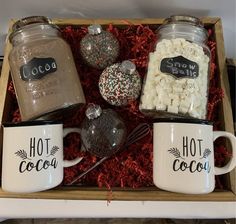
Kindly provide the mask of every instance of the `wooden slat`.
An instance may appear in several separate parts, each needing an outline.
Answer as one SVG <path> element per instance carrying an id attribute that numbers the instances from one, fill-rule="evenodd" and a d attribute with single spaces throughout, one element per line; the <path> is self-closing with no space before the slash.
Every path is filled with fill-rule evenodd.
<path id="1" fill-rule="evenodd" d="M 9 77 L 9 69 L 8 56 L 10 49 L 10 44 L 6 44 L 5 50 L 4 53 L 5 56 L 3 62 L 2 70 L 0 80 L 0 126 L 3 117 L 4 109 L 5 100 L 6 98 L 7 88 Z"/>
<path id="2" fill-rule="evenodd" d="M 7 40 L 5 44 L 4 55 L 0 79 L 0 172 L 1 174 L 2 163 L 2 159 L 1 161 L 2 155 L 2 144 L 3 140 L 2 127 L 1 125 L 3 120 L 4 120 L 4 113 L 8 113 L 7 109 L 9 109 L 9 107 L 6 108 L 5 105 L 7 101 L 9 98 L 7 95 L 7 89 L 9 77 L 10 70 L 8 60 L 8 56 L 11 49 L 11 46 L 9 42 L 8 37 Z M 9 32 L 12 26 L 13 22 L 13 21 L 10 21 L 9 28 Z"/>
<path id="3" fill-rule="evenodd" d="M 224 122 L 225 130 L 230 131 L 228 132 L 234 133 L 233 122 L 232 110 L 231 107 L 230 90 L 227 72 L 226 61 L 224 46 L 224 41 L 223 37 L 222 24 L 220 19 L 215 25 L 215 36 L 217 44 L 217 48 L 216 49 L 217 53 L 218 69 L 219 67 L 220 83 L 221 87 L 224 91 L 223 106 L 224 118 Z"/>
<path id="4" fill-rule="evenodd" d="M 121 25 L 134 24 L 132 25 L 147 24 L 161 24 L 163 21 L 163 19 L 53 19 L 53 22 L 57 24 L 58 25 L 69 25 L 67 24 L 74 25 L 85 25 L 98 24 L 105 25 L 110 24 Z"/>
<path id="5" fill-rule="evenodd" d="M 10 52 L 12 47 L 10 43 L 8 37 L 7 40 L 5 44 L 4 54 L 4 58 L 2 68 L 0 79 L 0 127 L 3 119 L 4 109 L 7 91 L 6 92 L 9 78 L 10 69 L 8 61 L 8 56 Z M 9 24 L 9 33 L 14 22 L 12 19 Z"/>
<path id="6" fill-rule="evenodd" d="M 62 18 L 64 19 L 59 18 L 55 18 L 51 20 L 55 23 L 62 26 L 65 25 L 85 25 L 98 24 L 105 25 L 112 24 L 119 25 L 134 24 L 132 25 L 148 24 L 153 25 L 158 24 L 162 24 L 164 20 L 163 18 L 147 18 L 139 19 L 141 18 L 133 19 L 128 18 L 120 19 L 105 19 L 107 18 L 94 19 L 90 18 L 86 19 L 76 19 Z M 201 17 L 202 22 L 205 24 L 215 24 L 221 18 L 215 17 Z M 11 20 L 11 24 L 17 21 L 17 19 L 16 18 Z"/>
<path id="7" fill-rule="evenodd" d="M 52 21 L 58 25 L 85 25 L 98 24 L 105 25 L 110 24 L 121 25 L 134 24 L 132 25 L 148 24 L 153 25 L 157 24 L 162 24 L 164 20 L 165 19 L 159 18 L 147 18 L 143 19 L 53 19 Z M 200 18 L 202 19 L 203 23 L 208 24 L 214 24 L 220 19 L 217 17 L 211 17 L 213 18 L 205 17 Z"/>
<path id="8" fill-rule="evenodd" d="M 217 58 L 219 71 L 220 79 L 220 85 L 224 92 L 224 96 L 222 104 L 223 111 L 224 123 L 225 130 L 234 134 L 233 118 L 231 105 L 230 90 L 228 77 L 226 64 L 226 60 L 224 46 L 223 32 L 221 19 L 220 21 L 219 19 L 215 25 L 215 35 L 217 46 L 216 50 L 217 52 Z M 234 169 L 230 174 L 230 182 L 232 191 L 236 194 L 236 169 Z"/>
<path id="9" fill-rule="evenodd" d="M 0 189 L 0 198 L 17 198 L 40 199 L 56 199 L 79 200 L 131 200 L 144 201 L 142 200 L 151 201 L 236 201 L 236 196 L 230 191 L 216 191 L 209 194 L 194 195 L 182 194 L 174 193 L 165 191 L 157 190 L 141 191 L 143 190 L 132 190 L 126 191 L 120 190 L 112 191 L 112 192 L 105 190 L 85 190 L 73 188 L 61 188 L 59 189 L 55 189 L 47 191 L 27 194 L 23 194 L 21 193 L 17 194 L 9 193 L 5 192 Z"/>

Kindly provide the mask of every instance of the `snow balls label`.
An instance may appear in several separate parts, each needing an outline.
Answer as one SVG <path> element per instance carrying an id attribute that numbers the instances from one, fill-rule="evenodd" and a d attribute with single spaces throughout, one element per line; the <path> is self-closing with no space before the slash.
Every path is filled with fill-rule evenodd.
<path id="1" fill-rule="evenodd" d="M 31 80 L 35 80 L 40 79 L 46 75 L 53 72 L 57 71 L 57 66 L 56 62 L 54 58 L 33 58 L 26 64 L 21 66 L 20 69 L 20 75 L 22 80 L 26 81 Z"/>
<path id="2" fill-rule="evenodd" d="M 182 56 L 179 56 L 171 58 L 166 58 L 162 59 L 160 67 L 160 71 L 164 73 L 168 73 L 175 76 L 177 78 L 197 78 L 199 75 L 199 67 L 197 63 L 187 59 Z"/>

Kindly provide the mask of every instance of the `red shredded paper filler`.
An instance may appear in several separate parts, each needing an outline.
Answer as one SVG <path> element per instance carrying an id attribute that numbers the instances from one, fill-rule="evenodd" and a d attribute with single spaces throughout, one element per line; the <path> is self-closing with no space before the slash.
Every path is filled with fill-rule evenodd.
<path id="1" fill-rule="evenodd" d="M 103 163 L 94 170 L 79 180 L 75 185 L 105 187 L 109 190 L 114 187 L 118 187 L 125 188 L 125 187 L 134 188 L 153 186 L 152 173 L 153 165 L 153 155 L 152 134 L 152 133 L 139 141 L 131 145 L 125 150 L 117 154 Z M 80 41 L 87 33 L 87 27 L 76 27 L 68 26 L 61 29 L 63 38 L 68 42 L 71 47 L 77 69 L 84 91 L 87 103 L 95 103 L 101 105 L 102 108 L 111 108 L 118 112 L 125 121 L 129 133 L 130 131 L 142 122 L 152 123 L 152 121 L 141 114 L 138 107 L 139 101 L 131 102 L 127 107 L 115 107 L 111 106 L 104 101 L 100 95 L 98 87 L 98 83 L 99 77 L 102 71 L 88 67 L 83 61 L 80 54 Z M 125 28 L 121 28 L 111 25 L 107 26 L 107 30 L 115 35 L 119 41 L 120 45 L 120 54 L 117 61 L 130 60 L 135 63 L 141 78 L 144 78 L 147 71 L 148 59 L 149 53 L 154 50 L 157 38 L 155 33 L 157 26 L 138 25 L 138 26 L 127 24 Z M 221 124 L 219 118 L 219 105 L 224 95 L 223 91 L 219 86 L 219 77 L 216 62 L 216 44 L 214 38 L 214 31 L 208 27 L 209 38 L 208 45 L 211 51 L 210 79 L 209 90 L 208 113 L 207 119 L 214 122 L 214 130 L 221 130 Z M 64 140 L 64 159 L 70 160 L 80 156 L 85 157 L 80 164 L 64 169 L 64 179 L 62 185 L 67 185 L 80 174 L 97 162 L 100 159 L 86 152 L 80 152 L 81 144 L 79 134 L 71 133 Z M 216 141 L 214 148 L 215 152 L 215 164 L 218 166 L 223 166 L 231 155 L 227 150 L 223 141 Z M 85 116 L 84 111 L 85 107 L 76 111 L 70 116 L 63 115 L 61 118 L 65 127 L 75 127 L 80 125 Z M 8 92 L 13 96 L 14 102 L 11 113 L 11 120 L 14 122 L 21 120 L 20 115 L 12 82 L 10 82 L 8 88 Z M 226 187 L 220 176 L 216 176 L 216 188 L 224 189 Z"/>

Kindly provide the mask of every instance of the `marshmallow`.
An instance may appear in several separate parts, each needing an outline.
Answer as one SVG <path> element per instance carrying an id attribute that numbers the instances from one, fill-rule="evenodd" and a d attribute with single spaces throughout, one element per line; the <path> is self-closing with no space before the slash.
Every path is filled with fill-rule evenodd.
<path id="1" fill-rule="evenodd" d="M 173 113 L 177 114 L 178 112 L 178 106 L 176 106 L 168 105 L 168 107 L 167 112 L 172 113 Z"/>
<path id="2" fill-rule="evenodd" d="M 183 114 L 186 114 L 188 111 L 188 107 L 185 107 L 180 105 L 179 108 L 179 112 Z"/>
<path id="3" fill-rule="evenodd" d="M 160 110 L 161 111 L 165 111 L 167 107 L 166 105 L 158 103 L 156 106 L 156 110 L 159 111 Z"/>
<path id="4" fill-rule="evenodd" d="M 163 39 L 157 43 L 155 51 L 149 54 L 148 70 L 145 83 L 144 84 L 143 93 L 141 98 L 140 109 L 151 109 L 170 112 L 168 113 L 179 113 L 188 115 L 193 117 L 205 119 L 208 89 L 208 81 L 209 57 L 205 53 L 203 47 L 195 43 L 189 42 L 182 38 L 169 39 Z M 194 78 L 185 77 L 177 78 L 170 74 L 160 72 L 161 61 L 166 58 L 172 58 L 178 56 L 182 56 L 189 60 L 197 63 L 199 67 L 199 72 L 198 77 Z"/>

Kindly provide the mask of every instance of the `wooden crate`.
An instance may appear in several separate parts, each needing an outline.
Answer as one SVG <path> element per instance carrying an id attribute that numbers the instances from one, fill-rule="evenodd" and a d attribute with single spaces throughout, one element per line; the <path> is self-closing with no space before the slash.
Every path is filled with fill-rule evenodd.
<path id="1" fill-rule="evenodd" d="M 236 173 L 235 169 L 229 175 L 225 175 L 225 180 L 229 190 L 218 190 L 206 195 L 196 195 L 178 194 L 160 190 L 154 187 L 137 189 L 124 189 L 118 188 L 112 189 L 112 200 L 139 200 L 174 201 L 236 201 L 236 189 L 235 182 Z M 223 125 L 225 130 L 233 133 L 233 122 L 229 91 L 229 86 L 226 67 L 222 26 L 220 18 L 206 18 L 202 18 L 204 24 L 213 26 L 217 47 L 217 62 L 220 79 L 220 84 L 225 93 L 224 99 L 221 104 L 221 112 L 220 110 Z M 86 187 L 60 187 L 43 192 L 27 194 L 14 194 L 5 192 L 0 189 L 0 197 L 5 198 L 23 198 L 46 199 L 75 199 L 79 200 L 83 199 L 104 200 L 110 199 L 108 190 L 106 189 Z M 73 26 L 88 25 L 96 23 L 102 25 L 113 24 L 117 26 L 127 26 L 127 23 L 137 25 L 141 24 L 152 25 L 159 25 L 163 23 L 163 19 L 56 19 L 52 21 L 60 26 L 72 25 Z M 0 123 L 8 121 L 8 113 L 11 107 L 11 99 L 6 90 L 9 80 L 9 70 L 8 57 L 11 47 L 8 40 L 5 49 L 5 56 L 0 81 Z M 0 147 L 2 147 L 2 136 L 0 139 Z M 14 21 L 11 21 L 10 26 L 10 31 L 12 25 Z"/>

